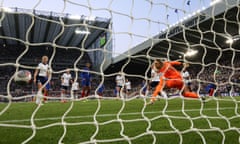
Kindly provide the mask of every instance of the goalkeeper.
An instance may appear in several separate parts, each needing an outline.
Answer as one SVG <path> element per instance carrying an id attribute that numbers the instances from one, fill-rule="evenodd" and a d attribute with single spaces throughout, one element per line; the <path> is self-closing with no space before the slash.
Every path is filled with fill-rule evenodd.
<path id="1" fill-rule="evenodd" d="M 149 104 L 153 104 L 154 103 L 159 92 L 160 92 L 164 89 L 162 88 L 176 88 L 180 90 L 182 90 L 182 95 L 185 97 L 195 98 L 199 98 L 198 94 L 191 92 L 185 87 L 183 78 L 182 77 L 180 72 L 173 67 L 182 64 L 181 62 L 173 61 L 169 62 L 171 61 L 162 62 L 160 59 L 156 59 L 153 64 L 155 71 L 156 69 L 158 73 L 161 73 L 160 80 L 152 95 L 151 100 L 149 103 Z M 183 64 L 185 67 L 186 65 L 183 63 Z"/>

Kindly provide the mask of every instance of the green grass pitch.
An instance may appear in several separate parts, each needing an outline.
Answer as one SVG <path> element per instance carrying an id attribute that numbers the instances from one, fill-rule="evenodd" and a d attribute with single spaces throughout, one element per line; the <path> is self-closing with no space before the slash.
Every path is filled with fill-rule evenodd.
<path id="1" fill-rule="evenodd" d="M 204 143 L 215 144 L 223 143 L 228 144 L 235 144 L 239 143 L 240 133 L 240 122 L 239 97 L 229 98 L 211 99 L 204 103 L 198 100 L 189 100 L 177 98 L 168 100 L 162 99 L 153 105 L 145 106 L 145 99 L 136 99 L 128 101 L 116 100 L 100 100 L 76 101 L 64 103 L 56 102 L 51 102 L 39 107 L 33 102 L 19 103 L 12 103 L 8 108 L 8 103 L 0 103 L 0 144 L 14 144 L 21 143 L 29 139 L 27 143 L 31 144 L 56 143 L 60 141 L 65 144 L 82 143 L 90 143 L 94 142 L 99 143 L 125 144 L 130 143 L 136 144 L 159 143 L 163 143 L 174 144 L 178 143 L 189 144 L 200 144 Z"/>

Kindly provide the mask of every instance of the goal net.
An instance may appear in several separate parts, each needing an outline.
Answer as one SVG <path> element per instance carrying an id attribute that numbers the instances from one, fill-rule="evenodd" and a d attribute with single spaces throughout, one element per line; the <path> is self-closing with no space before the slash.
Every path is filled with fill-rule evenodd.
<path id="1" fill-rule="evenodd" d="M 240 143 L 240 113 L 239 109 L 240 93 L 239 52 L 240 32 L 240 4 L 238 0 L 167 0 L 163 1 L 151 0 L 102 0 L 97 2 L 92 0 L 80 1 L 69 0 L 49 2 L 41 0 L 22 3 L 8 1 L 1 1 L 0 22 L 0 132 L 1 137 L 0 143 L 81 143 L 85 144 L 100 143 L 144 143 L 224 143 L 229 144 Z M 167 61 L 181 62 L 188 65 L 172 67 L 187 80 L 181 80 L 186 84 L 179 89 L 166 87 L 160 92 L 155 92 L 154 82 L 159 87 L 159 81 L 155 81 L 151 74 L 153 63 L 156 59 Z M 19 70 L 29 70 L 32 75 L 32 83 L 24 85 L 19 85 L 13 80 Z M 184 95 L 185 88 L 192 92 L 197 94 L 197 98 L 189 98 Z M 48 56 L 47 68 L 41 56 Z M 158 93 L 153 104 L 149 103 L 156 93 Z M 40 67 L 39 63 L 43 64 L 45 68 Z M 165 72 L 156 75 L 161 77 Z M 163 79 L 164 83 L 169 79 Z"/>

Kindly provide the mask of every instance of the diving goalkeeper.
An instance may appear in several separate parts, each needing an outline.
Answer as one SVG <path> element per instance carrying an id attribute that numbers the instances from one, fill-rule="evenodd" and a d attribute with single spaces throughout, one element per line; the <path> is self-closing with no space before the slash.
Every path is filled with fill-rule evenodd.
<path id="1" fill-rule="evenodd" d="M 174 68 L 174 66 L 181 65 L 182 65 L 182 63 L 181 62 L 173 61 L 169 61 L 163 62 L 159 59 L 156 59 L 153 65 L 156 72 L 161 73 L 160 80 L 152 95 L 151 100 L 148 104 L 152 104 L 154 103 L 159 92 L 160 92 L 164 89 L 162 88 L 176 88 L 182 91 L 182 95 L 185 97 L 195 98 L 199 98 L 198 94 L 193 92 L 190 92 L 184 84 L 184 81 L 180 72 Z M 183 64 L 185 66 L 184 63 Z"/>

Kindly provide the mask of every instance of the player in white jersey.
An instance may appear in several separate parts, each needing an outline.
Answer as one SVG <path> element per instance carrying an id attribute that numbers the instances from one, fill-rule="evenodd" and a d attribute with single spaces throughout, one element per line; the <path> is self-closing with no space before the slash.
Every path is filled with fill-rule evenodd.
<path id="1" fill-rule="evenodd" d="M 189 67 L 189 64 L 185 64 L 183 68 L 182 75 L 183 81 L 184 79 L 185 88 L 189 90 L 190 92 L 191 90 L 191 78 L 189 72 L 187 71 L 187 67 Z"/>
<path id="2" fill-rule="evenodd" d="M 39 63 L 35 71 L 34 76 L 34 80 L 33 80 L 36 85 L 37 83 L 38 89 L 38 95 L 36 99 L 36 104 L 42 104 L 41 102 L 41 98 L 40 96 L 42 95 L 42 91 L 43 91 L 44 99 L 43 97 L 43 102 L 47 101 L 46 100 L 46 98 L 48 94 L 48 92 L 50 88 L 49 82 L 47 82 L 49 77 L 49 71 L 48 58 L 47 56 L 43 56 L 42 59 L 41 63 Z M 46 87 L 43 87 L 44 86 Z"/>
<path id="3" fill-rule="evenodd" d="M 73 93 L 74 98 L 77 99 L 78 99 L 78 91 L 80 87 L 79 88 L 79 84 L 78 81 L 74 81 L 72 84 L 72 89 L 71 89 Z"/>
<path id="4" fill-rule="evenodd" d="M 120 98 L 120 93 L 122 89 L 123 87 L 124 89 L 125 78 L 120 71 L 119 73 L 116 77 L 115 82 L 116 80 L 116 90 L 117 98 Z"/>
<path id="5" fill-rule="evenodd" d="M 131 83 L 127 78 L 125 84 L 126 92 L 127 96 L 128 96 L 131 90 Z"/>
<path id="6" fill-rule="evenodd" d="M 154 69 L 151 69 L 151 81 L 150 86 L 154 88 L 157 86 L 160 80 L 160 77 L 161 73 L 157 73 Z"/>
<path id="7" fill-rule="evenodd" d="M 61 79 L 61 102 L 66 102 L 65 97 L 66 99 L 66 95 L 70 89 L 69 90 L 70 86 L 71 82 L 72 84 L 72 77 L 69 69 L 67 69 L 65 73 L 62 74 Z"/>

